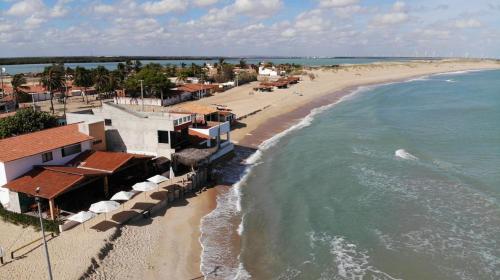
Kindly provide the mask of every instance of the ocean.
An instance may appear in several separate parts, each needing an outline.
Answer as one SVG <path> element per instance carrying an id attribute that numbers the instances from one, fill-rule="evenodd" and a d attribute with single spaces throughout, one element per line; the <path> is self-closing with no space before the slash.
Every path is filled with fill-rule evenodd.
<path id="1" fill-rule="evenodd" d="M 321 66 L 339 64 L 363 64 L 387 61 L 401 61 L 412 60 L 412 58 L 264 58 L 250 58 L 245 60 L 249 64 L 258 64 L 263 61 L 271 62 L 275 64 L 296 63 L 294 64 L 313 66 Z M 18 65 L 0 65 L 6 69 L 6 73 L 12 75 L 22 73 L 34 73 L 43 72 L 44 68 L 51 64 L 22 64 Z M 142 64 L 154 63 L 158 63 L 162 65 L 175 65 L 180 66 L 183 62 L 188 66 L 194 63 L 198 65 L 203 65 L 203 63 L 209 63 L 211 64 L 219 62 L 217 60 L 142 60 Z M 79 66 L 91 69 L 96 68 L 101 65 L 110 70 L 115 70 L 117 66 L 118 62 L 106 62 L 102 63 L 66 63 L 65 66 L 73 68 Z M 238 59 L 227 59 L 226 62 L 234 64 L 238 64 L 240 60 Z"/>
<path id="2" fill-rule="evenodd" d="M 479 71 L 435 75 L 406 81 L 357 89 L 337 103 L 313 110 L 311 114 L 286 131 L 264 142 L 257 152 L 239 148 L 233 162 L 237 168 L 225 172 L 226 180 L 234 182 L 233 186 L 218 197 L 218 207 L 201 221 L 202 271 L 208 279 L 500 279 L 500 71 Z"/>

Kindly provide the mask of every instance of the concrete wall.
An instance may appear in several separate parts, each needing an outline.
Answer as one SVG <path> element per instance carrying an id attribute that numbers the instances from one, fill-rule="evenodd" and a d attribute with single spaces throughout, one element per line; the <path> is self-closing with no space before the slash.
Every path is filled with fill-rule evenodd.
<path id="1" fill-rule="evenodd" d="M 126 105 L 142 105 L 142 101 L 143 101 L 141 98 L 123 97 L 116 97 L 114 98 L 114 102 L 115 104 Z M 161 99 L 157 98 L 144 98 L 144 104 L 144 105 L 151 106 L 161 106 Z"/>
<path id="2" fill-rule="evenodd" d="M 13 212 L 19 213 L 23 212 L 22 211 L 20 203 L 19 194 L 16 192 L 9 192 L 9 200 L 8 207 L 7 209 Z"/>
<path id="3" fill-rule="evenodd" d="M 94 115 L 76 114 L 67 113 L 67 120 L 69 124 L 85 121 L 94 121 L 98 120 L 111 119 L 113 125 L 105 127 L 107 146 L 108 150 L 142 154 L 157 156 L 163 156 L 169 158 L 171 154 L 175 151 L 170 148 L 170 144 L 162 144 L 158 143 L 158 131 L 174 131 L 173 121 L 160 115 L 156 116 L 152 116 L 145 118 L 116 107 L 104 104 L 102 108 L 93 109 Z"/>
<path id="4" fill-rule="evenodd" d="M 79 131 L 90 136 L 94 137 L 92 149 L 98 151 L 105 151 L 107 146 L 106 145 L 106 141 L 105 130 L 104 121 L 99 121 L 95 122 L 91 122 L 89 123 L 87 122 L 81 123 L 77 126 L 79 126 Z"/>
<path id="5" fill-rule="evenodd" d="M 31 96 L 34 101 L 37 102 L 41 101 L 50 100 L 51 98 L 49 93 L 30 93 Z"/>
<path id="6" fill-rule="evenodd" d="M 192 94 L 187 92 L 181 94 L 170 97 L 165 96 L 163 100 L 156 98 L 144 98 L 144 106 L 167 106 L 176 104 L 192 99 Z M 142 101 L 140 98 L 124 97 L 114 97 L 114 104 L 125 105 L 142 105 Z"/>
<path id="7" fill-rule="evenodd" d="M 231 123 L 227 122 L 222 123 L 222 124 L 211 127 L 207 129 L 203 128 L 190 128 L 190 130 L 192 130 L 196 132 L 210 137 L 211 138 L 216 138 L 219 134 L 222 135 L 230 132 L 230 124 Z M 220 126 L 220 131 L 219 129 Z"/>

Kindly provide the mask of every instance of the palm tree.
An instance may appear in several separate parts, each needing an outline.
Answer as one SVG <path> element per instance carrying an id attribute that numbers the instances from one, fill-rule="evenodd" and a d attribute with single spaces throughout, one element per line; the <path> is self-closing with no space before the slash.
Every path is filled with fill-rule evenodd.
<path id="1" fill-rule="evenodd" d="M 54 106 L 53 102 L 54 92 L 57 91 L 61 91 L 64 86 L 64 67 L 60 64 L 53 64 L 53 65 L 45 67 L 44 71 L 42 74 L 41 82 L 44 87 L 49 91 L 50 97 L 50 102 L 51 106 L 50 107 L 52 114 L 55 114 Z"/>
<path id="2" fill-rule="evenodd" d="M 189 77 L 188 72 L 184 71 L 182 71 L 177 74 L 177 79 L 175 79 L 179 82 L 185 82 L 188 78 Z"/>
<path id="3" fill-rule="evenodd" d="M 102 107 L 102 92 L 107 90 L 108 89 L 109 77 L 109 71 L 103 66 L 98 66 L 93 72 L 93 82 L 98 94 L 100 101 Z"/>
<path id="4" fill-rule="evenodd" d="M 20 93 L 23 93 L 23 89 L 27 89 L 29 87 L 25 86 L 26 82 L 26 78 L 25 78 L 24 74 L 15 74 L 12 79 L 11 82 L 11 83 L 13 90 L 13 99 L 16 107 L 18 103 L 18 97 Z"/>
<path id="5" fill-rule="evenodd" d="M 83 67 L 77 66 L 75 69 L 73 85 L 84 88 L 85 94 L 83 95 L 82 93 L 82 100 L 84 100 L 83 98 L 87 97 L 87 104 L 88 102 L 88 98 L 86 95 L 86 91 L 88 87 L 92 86 L 93 83 L 91 74 L 89 70 Z"/>

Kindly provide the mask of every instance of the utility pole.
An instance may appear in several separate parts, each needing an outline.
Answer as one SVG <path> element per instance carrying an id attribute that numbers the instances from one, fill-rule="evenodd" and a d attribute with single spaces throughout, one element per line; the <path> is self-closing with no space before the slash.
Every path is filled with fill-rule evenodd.
<path id="1" fill-rule="evenodd" d="M 45 253 L 47 264 L 49 280 L 53 280 L 52 272 L 51 267 L 50 260 L 47 243 L 45 236 L 45 232 L 43 224 L 42 214 L 41 207 L 41 200 L 39 196 L 38 195 L 41 187 L 37 187 L 36 190 L 36 194 L 35 199 L 37 203 L 39 216 L 42 235 L 43 240 L 45 249 Z"/>
<path id="2" fill-rule="evenodd" d="M 144 97 L 143 84 L 143 80 L 140 80 L 141 90 L 141 94 L 142 108 L 142 112 L 144 112 Z"/>

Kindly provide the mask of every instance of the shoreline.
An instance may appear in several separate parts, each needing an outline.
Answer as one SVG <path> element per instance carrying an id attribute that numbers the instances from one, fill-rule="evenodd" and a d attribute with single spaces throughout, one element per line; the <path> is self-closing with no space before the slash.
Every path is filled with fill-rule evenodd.
<path id="1" fill-rule="evenodd" d="M 268 141 L 278 140 L 296 130 L 309 125 L 307 124 L 301 126 L 301 122 L 310 116 L 317 115 L 314 111 L 323 108 L 327 110 L 342 102 L 344 98 L 357 95 L 363 91 L 378 87 L 395 83 L 400 83 L 411 82 L 412 80 L 421 79 L 430 76 L 464 74 L 473 72 L 499 70 L 496 68 L 490 69 L 474 69 L 455 71 L 449 71 L 415 75 L 403 77 L 398 79 L 382 80 L 382 81 L 363 84 L 363 83 L 339 89 L 332 90 L 330 93 L 326 93 L 318 99 L 304 104 L 290 111 L 279 114 L 269 119 L 268 122 L 275 124 L 271 127 L 263 124 L 259 125 L 253 130 L 239 140 L 238 145 L 248 148 L 255 149 L 255 153 L 253 153 L 246 158 L 254 156 L 256 152 L 266 150 L 275 144 L 267 145 L 262 150 L 262 145 Z M 241 232 L 244 219 L 240 218 L 240 222 L 236 226 L 238 229 L 237 239 L 233 240 L 231 245 L 235 251 L 238 251 L 237 257 L 238 267 L 231 267 L 237 269 L 237 273 L 249 274 L 240 263 L 240 259 L 239 251 L 241 247 Z M 241 174 L 240 180 L 236 184 L 244 183 L 246 175 L 251 172 L 253 165 L 250 162 Z M 234 185 L 232 186 L 226 186 L 229 192 Z M 232 167 L 229 163 L 225 168 L 230 168 Z M 217 197 L 214 197 L 215 202 L 217 205 Z M 204 252 L 200 252 L 202 259 Z M 211 212 L 202 218 L 202 219 L 211 214 Z"/>
<path id="2" fill-rule="evenodd" d="M 401 82 L 427 76 L 452 72 L 500 69 L 500 62 L 459 62 L 424 62 L 390 63 L 383 65 L 355 65 L 339 71 L 325 70 L 313 70 L 319 76 L 313 81 L 304 78 L 299 84 L 287 89 L 276 90 L 271 93 L 258 93 L 250 95 L 248 92 L 255 83 L 248 84 L 194 102 L 200 104 L 224 104 L 233 109 L 238 116 L 261 107 L 265 109 L 242 120 L 243 125 L 232 131 L 231 138 L 237 147 L 236 156 L 218 166 L 224 174 L 224 180 L 215 187 L 163 209 L 151 219 L 144 219 L 122 227 L 121 236 L 116 240 L 106 257 L 100 264 L 98 273 L 85 279 L 98 279 L 103 275 L 113 279 L 202 279 L 202 251 L 211 249 L 203 244 L 202 234 L 206 229 L 203 224 L 212 213 L 217 213 L 221 196 L 228 193 L 234 194 L 234 184 L 240 182 L 246 170 L 250 170 L 253 164 L 242 162 L 256 152 L 260 145 L 268 139 L 265 146 L 270 146 L 290 131 L 308 124 L 309 118 L 304 119 L 322 107 L 328 106 L 365 87 L 378 86 L 390 83 Z M 90 231 L 86 234 L 79 231 L 78 239 L 76 233 L 68 232 L 49 242 L 49 248 L 56 275 L 71 279 L 89 266 L 91 258 L 97 255 L 112 233 Z M 0 268 L 0 272 L 23 278 L 26 273 L 35 274 L 42 274 L 45 270 L 41 249 L 37 249 L 25 259 L 21 259 Z M 220 221 L 220 227 L 228 229 L 229 246 L 233 246 L 233 254 L 228 261 L 234 267 L 236 272 L 243 272 L 239 266 L 240 227 L 241 217 L 229 215 L 230 225 Z M 70 252 L 63 252 L 65 247 L 85 249 L 81 253 L 71 252 L 71 261 L 67 261 Z M 3 229 L 22 231 L 16 227 L 8 225 Z M 28 230 L 24 237 L 37 235 Z M 232 206 L 238 197 L 232 197 Z M 216 235 L 222 236 L 220 232 L 212 231 Z M 211 272 L 215 269 L 204 269 Z M 5 235 L 10 238 L 6 231 Z"/>

